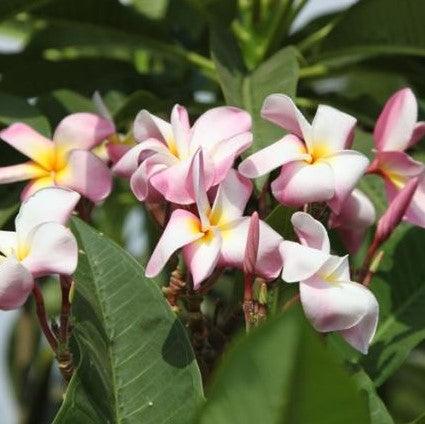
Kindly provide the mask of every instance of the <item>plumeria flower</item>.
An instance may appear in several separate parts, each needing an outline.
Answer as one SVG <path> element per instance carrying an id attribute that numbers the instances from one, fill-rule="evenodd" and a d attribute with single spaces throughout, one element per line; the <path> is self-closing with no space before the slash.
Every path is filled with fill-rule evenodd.
<path id="1" fill-rule="evenodd" d="M 326 105 L 319 105 L 311 126 L 288 96 L 280 94 L 272 94 L 266 98 L 262 108 L 261 114 L 263 118 L 281 127 L 290 133 L 278 141 L 250 156 L 240 164 L 239 171 L 248 178 L 254 178 L 268 173 L 281 166 L 281 174 L 271 185 L 274 196 L 281 203 L 292 206 L 301 206 L 308 203 L 326 201 L 335 212 L 339 212 L 346 198 L 351 192 L 366 169 L 368 164 L 367 158 L 360 153 L 349 149 L 351 148 L 356 121 L 354 117 Z"/>
<path id="2" fill-rule="evenodd" d="M 374 205 L 371 201 L 363 192 L 358 189 L 354 189 L 352 193 L 347 198 L 338 214 L 332 212 L 330 216 L 328 226 L 337 229 L 349 253 L 353 254 L 357 252 L 363 242 L 364 236 L 367 230 L 376 221 L 376 213 Z"/>
<path id="3" fill-rule="evenodd" d="M 24 123 L 15 123 L 0 132 L 0 137 L 6 142 L 29 158 L 31 161 L 21 164 L 0 168 L 0 183 L 9 183 L 19 181 L 30 180 L 21 194 L 22 199 L 26 199 L 38 190 L 45 187 L 56 186 L 68 188 L 77 192 L 95 202 L 99 202 L 109 195 L 112 185 L 112 178 L 111 173 L 107 166 L 89 150 L 94 147 L 114 132 L 114 127 L 111 122 L 91 113 L 76 113 L 68 116 L 60 122 L 54 133 L 53 140 L 48 139 Z"/>
<path id="4" fill-rule="evenodd" d="M 341 258 L 330 254 L 330 245 L 327 233 L 323 225 L 308 214 L 303 212 L 297 212 L 292 217 L 293 225 L 301 244 L 290 241 L 283 241 L 280 248 L 284 265 L 282 275 L 283 280 L 287 282 L 300 282 L 300 298 L 305 313 L 315 329 L 320 332 L 327 332 L 338 331 L 347 342 L 362 353 L 366 354 L 377 327 L 379 307 L 376 298 L 367 288 L 360 284 L 351 281 L 347 256 Z"/>
<path id="5" fill-rule="evenodd" d="M 417 122 L 417 102 L 412 90 L 404 88 L 393 95 L 387 102 L 377 121 L 374 131 L 374 140 L 377 151 L 376 156 L 369 168 L 369 172 L 378 174 L 384 177 L 388 199 L 390 203 L 411 178 L 423 175 L 425 168 L 422 163 L 412 159 L 405 151 L 419 141 L 425 134 L 425 122 Z M 418 226 L 425 227 L 425 177 L 421 179 L 410 206 L 406 212 L 404 219 Z"/>
<path id="6" fill-rule="evenodd" d="M 53 274 L 71 275 L 75 271 L 77 264 L 78 250 L 75 238 L 68 228 L 64 226 L 80 198 L 78 193 L 68 190 L 57 188 L 46 188 L 39 191 L 27 199 L 22 205 L 15 221 L 16 232 L 8 231 L 0 231 L 0 309 L 7 310 L 20 307 L 26 300 L 34 287 L 34 279 Z"/>
<path id="7" fill-rule="evenodd" d="M 195 203 L 195 196 L 190 171 L 192 160 L 199 148 L 203 148 L 204 164 L 205 186 L 207 190 L 223 181 L 237 156 L 252 144 L 251 119 L 249 113 L 234 107 L 219 107 L 211 109 L 199 117 L 192 127 L 190 127 L 188 113 L 184 107 L 177 105 L 172 109 L 170 124 L 144 110 L 137 115 L 134 125 L 133 132 L 138 145 L 125 154 L 113 169 L 117 175 L 129 178 L 132 189 L 136 197 L 142 201 L 146 200 L 152 188 L 158 191 L 168 201 L 182 205 Z"/>
<path id="8" fill-rule="evenodd" d="M 244 261 L 250 218 L 242 215 L 252 191 L 252 185 L 249 180 L 241 176 L 233 169 L 229 170 L 226 179 L 219 185 L 212 208 L 209 202 L 206 190 L 203 169 L 203 156 L 202 151 L 198 151 L 192 161 L 190 172 L 194 182 L 198 215 L 183 209 L 178 209 L 173 212 L 167 225 L 150 259 L 146 269 L 146 275 L 151 278 L 158 274 L 175 251 L 182 248 L 185 261 L 192 275 L 194 287 L 198 288 L 201 282 L 208 278 L 216 267 L 235 267 L 242 270 Z M 259 227 L 259 245 L 256 266 L 256 275 L 269 280 L 276 278 L 282 268 L 282 262 L 278 249 L 281 237 L 265 223 L 260 220 Z"/>
<path id="9" fill-rule="evenodd" d="M 110 160 L 114 164 L 126 153 L 137 144 L 131 131 L 125 135 L 118 133 L 115 128 L 113 135 L 108 136 L 107 140 L 93 150 L 94 153 L 103 160 L 106 161 Z M 97 110 L 98 114 L 113 124 L 114 121 L 112 115 L 99 92 L 97 91 L 92 95 L 92 100 Z"/>

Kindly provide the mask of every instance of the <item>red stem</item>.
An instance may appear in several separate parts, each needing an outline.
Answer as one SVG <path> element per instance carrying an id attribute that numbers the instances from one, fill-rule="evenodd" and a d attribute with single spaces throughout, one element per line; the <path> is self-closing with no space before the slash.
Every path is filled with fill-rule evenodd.
<path id="1" fill-rule="evenodd" d="M 48 323 L 47 313 L 46 313 L 43 295 L 41 289 L 35 281 L 32 293 L 34 295 L 36 306 L 36 311 L 40 326 L 45 336 L 53 351 L 56 353 L 58 345 L 57 341 Z"/>
<path id="2" fill-rule="evenodd" d="M 367 277 L 371 273 L 370 268 L 372 262 L 381 244 L 381 241 L 377 238 L 375 233 L 375 235 L 374 239 L 372 243 L 369 247 L 360 273 L 360 281 L 362 281 L 364 285 L 369 285 L 371 277 L 371 276 Z M 369 278 L 369 281 L 366 280 Z"/>
<path id="3" fill-rule="evenodd" d="M 62 301 L 60 319 L 60 324 L 59 339 L 61 344 L 66 345 L 68 340 L 69 324 L 69 320 L 71 305 L 69 299 L 70 290 L 72 285 L 72 279 L 70 276 L 60 275 L 60 283 L 62 294 Z"/>

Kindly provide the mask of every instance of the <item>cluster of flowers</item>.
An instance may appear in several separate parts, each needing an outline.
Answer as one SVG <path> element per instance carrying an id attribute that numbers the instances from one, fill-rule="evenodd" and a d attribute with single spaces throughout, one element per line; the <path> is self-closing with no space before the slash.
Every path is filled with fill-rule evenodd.
<path id="1" fill-rule="evenodd" d="M 63 226 L 82 195 L 95 203 L 102 201 L 111 192 L 112 174 L 129 179 L 133 194 L 150 208 L 154 205 L 171 213 L 162 215 L 163 233 L 146 267 L 147 277 L 157 276 L 175 252 L 180 250 L 196 290 L 218 268 L 233 267 L 270 282 L 280 276 L 287 283 L 300 282 L 300 299 L 305 312 L 315 328 L 321 332 L 337 331 L 355 348 L 366 354 L 376 329 L 378 318 L 378 303 L 367 287 L 367 278 L 361 284 L 351 281 L 348 257 L 333 256 L 325 226 L 305 212 L 293 213 L 292 224 L 300 242 L 285 240 L 255 213 L 252 217 L 243 215 L 254 190 L 251 180 L 280 168 L 280 174 L 271 184 L 271 191 L 275 199 L 284 205 L 301 208 L 312 203 L 326 203 L 331 213 L 327 226 L 338 230 L 349 252 L 354 254 L 359 248 L 366 230 L 377 220 L 373 203 L 355 186 L 366 172 L 384 177 L 390 206 L 378 224 L 368 266 L 381 243 L 387 238 L 402 219 L 425 228 L 425 166 L 404 153 L 425 134 L 425 123 L 417 122 L 417 102 L 410 89 L 402 89 L 390 98 L 378 119 L 374 132 L 376 152 L 372 163 L 362 154 L 352 149 L 356 118 L 328 106 L 320 105 L 311 125 L 287 95 L 273 94 L 266 98 L 261 113 L 262 117 L 288 131 L 281 139 L 243 160 L 236 169 L 234 165 L 241 154 L 252 145 L 251 118 L 247 112 L 234 107 L 217 107 L 201 115 L 191 128 L 187 110 L 178 104 L 173 108 L 170 123 L 144 110 L 136 116 L 131 137 L 121 138 L 102 104 L 103 117 L 85 113 L 71 114 L 58 125 L 52 142 L 24 124 L 14 124 L 0 133 L 1 138 L 31 159 L 24 164 L 0 168 L 0 184 L 31 179 L 22 193 L 23 204 L 16 222 L 17 233 L 0 232 L 0 251 L 6 258 L 0 264 L 0 307 L 4 309 L 20 307 L 32 289 L 34 278 L 48 274 L 70 274 L 76 269 L 77 247 L 72 234 Z M 92 152 L 106 140 L 107 160 L 102 160 Z"/>

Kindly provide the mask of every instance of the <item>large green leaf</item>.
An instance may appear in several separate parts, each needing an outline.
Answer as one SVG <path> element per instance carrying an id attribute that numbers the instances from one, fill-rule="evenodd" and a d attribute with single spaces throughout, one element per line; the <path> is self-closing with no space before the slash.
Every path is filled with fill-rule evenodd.
<path id="1" fill-rule="evenodd" d="M 78 239 L 81 251 L 78 269 L 76 273 L 76 292 L 72 309 L 75 342 L 78 346 L 79 366 L 68 388 L 63 405 L 55 421 L 56 424 L 71 423 L 155 423 L 186 423 L 191 412 L 203 398 L 200 374 L 184 329 L 165 301 L 156 282 L 145 278 L 143 269 L 130 255 L 80 220 L 74 219 L 73 229 Z"/>
<path id="2" fill-rule="evenodd" d="M 332 30 L 324 41 L 322 47 L 323 53 L 328 56 L 353 56 L 361 58 L 388 54 L 399 55 L 412 55 L 425 56 L 425 29 L 423 23 L 425 19 L 425 9 L 423 1 L 419 0 L 362 0 L 357 3 L 346 12 Z"/>
<path id="3" fill-rule="evenodd" d="M 269 123 L 261 118 L 260 111 L 265 98 L 271 93 L 283 93 L 294 97 L 298 79 L 298 63 L 296 57 L 296 50 L 292 47 L 286 47 L 278 52 L 252 72 L 248 72 L 244 67 L 239 48 L 231 33 L 218 26 L 212 33 L 211 40 L 211 48 L 212 56 L 217 68 L 220 83 L 227 103 L 231 105 L 239 106 L 250 112 L 253 120 L 254 143 L 247 153 L 249 154 L 272 143 L 282 136 L 283 130 L 275 125 Z"/>
<path id="4" fill-rule="evenodd" d="M 208 400 L 200 414 L 199 422 L 203 424 L 230 423 L 234 424 L 243 423 L 281 424 L 300 423 L 328 424 L 337 423 L 353 424 L 368 423 L 367 400 L 359 393 L 355 384 L 333 359 L 301 316 L 299 311 L 295 310 L 273 318 L 253 333 L 239 339 L 225 358 L 213 381 L 208 394 Z"/>
<path id="5" fill-rule="evenodd" d="M 420 342 L 425 339 L 425 282 L 425 251 L 423 247 L 425 240 L 425 231 L 403 224 L 393 235 L 383 248 L 385 255 L 378 272 L 372 282 L 372 289 L 377 297 L 380 305 L 380 322 L 368 355 L 363 358 L 361 362 L 376 385 L 382 384 L 403 362 L 410 351 Z"/>

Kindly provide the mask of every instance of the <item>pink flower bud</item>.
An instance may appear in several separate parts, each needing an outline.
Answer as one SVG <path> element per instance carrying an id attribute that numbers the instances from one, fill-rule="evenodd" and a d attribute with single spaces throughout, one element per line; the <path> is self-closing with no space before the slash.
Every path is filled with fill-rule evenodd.
<path id="1" fill-rule="evenodd" d="M 244 273 L 248 275 L 255 275 L 256 264 L 257 260 L 259 244 L 259 217 L 257 212 L 254 212 L 250 218 L 248 234 L 246 246 L 245 251 L 244 263 L 243 264 Z"/>

